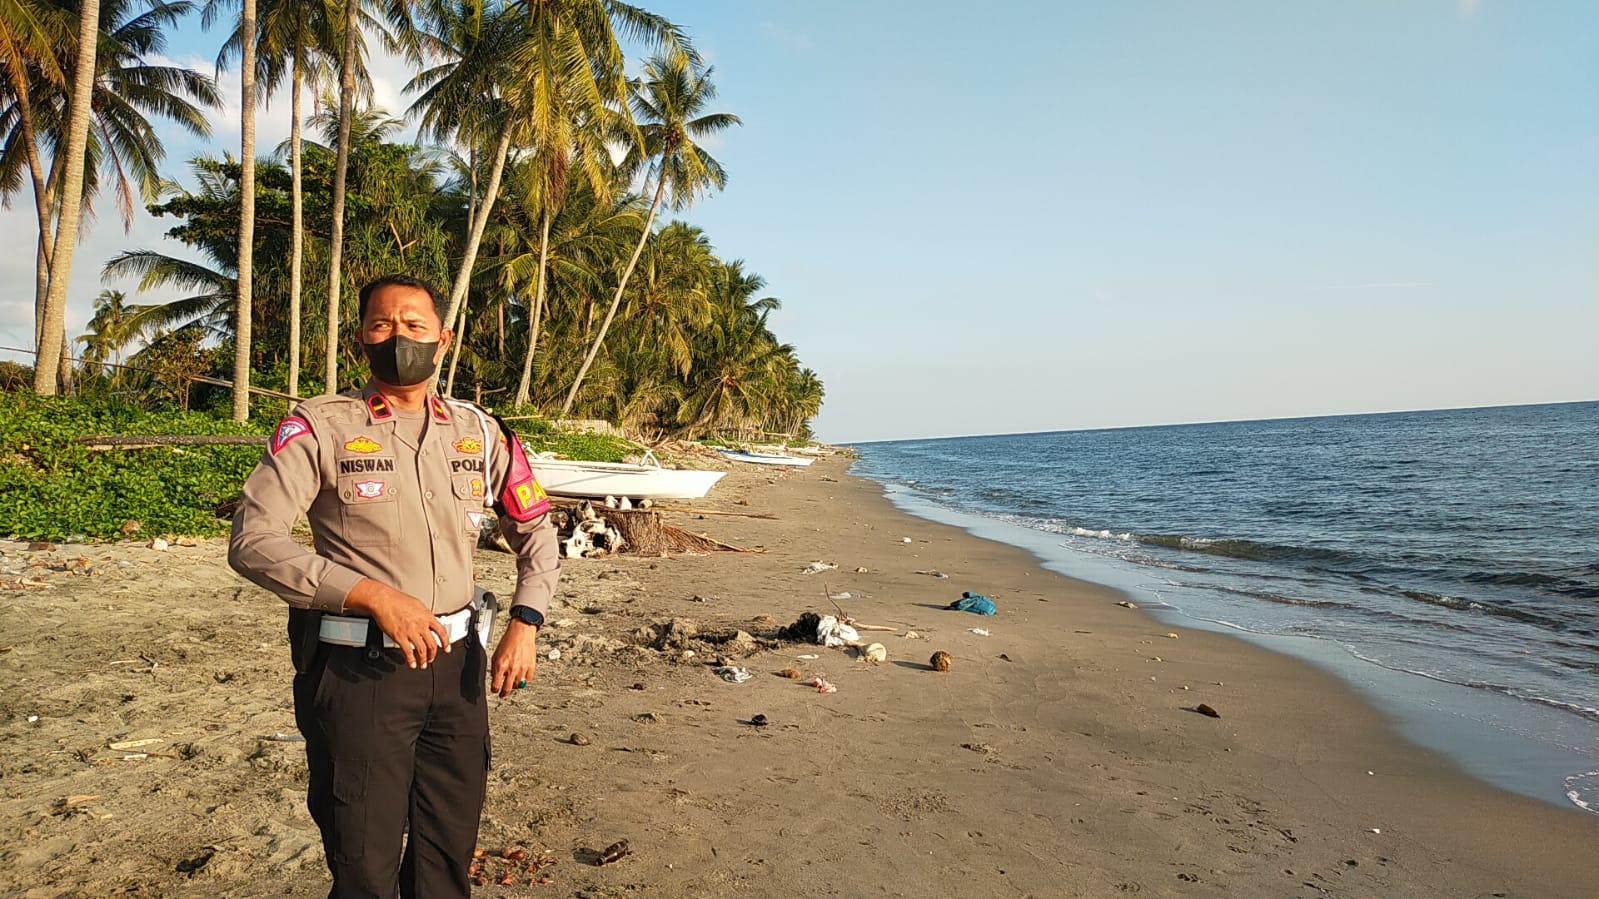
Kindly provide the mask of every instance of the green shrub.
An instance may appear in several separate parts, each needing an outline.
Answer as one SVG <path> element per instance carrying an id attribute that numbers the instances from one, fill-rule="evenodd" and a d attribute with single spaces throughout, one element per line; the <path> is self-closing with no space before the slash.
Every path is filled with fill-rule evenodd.
<path id="1" fill-rule="evenodd" d="M 20 392 L 0 394 L 0 534 L 27 539 L 56 540 L 123 536 L 126 522 L 137 521 L 140 535 L 211 535 L 225 531 L 229 523 L 219 515 L 237 498 L 242 482 L 262 455 L 260 446 L 189 446 L 93 451 L 76 439 L 88 435 L 265 434 L 268 426 L 258 422 L 241 424 L 196 412 L 152 411 L 112 398 L 43 397 Z"/>
<path id="2" fill-rule="evenodd" d="M 208 536 L 225 532 L 243 482 L 261 457 L 262 446 L 182 446 L 94 451 L 77 439 L 85 436 L 172 435 L 267 435 L 277 421 L 254 415 L 249 423 L 233 423 L 220 408 L 217 412 L 151 411 L 115 397 L 41 397 L 25 392 L 0 393 L 0 535 L 35 540 L 64 540 L 84 538 L 121 538 L 129 521 L 138 522 L 137 536 L 174 535 Z M 523 441 L 537 452 L 553 452 L 575 459 L 615 462 L 640 451 L 640 446 L 617 436 L 559 431 L 544 421 L 514 422 Z"/>

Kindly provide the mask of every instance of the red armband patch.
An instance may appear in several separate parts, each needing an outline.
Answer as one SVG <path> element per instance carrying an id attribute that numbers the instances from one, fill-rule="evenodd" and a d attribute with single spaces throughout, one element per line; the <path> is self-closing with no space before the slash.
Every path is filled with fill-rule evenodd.
<path id="1" fill-rule="evenodd" d="M 526 522 L 551 510 L 548 495 L 533 477 L 531 469 L 519 440 L 511 439 L 507 441 L 509 456 L 505 487 L 500 497 L 505 513 L 515 521 Z"/>
<path id="2" fill-rule="evenodd" d="M 275 456 L 294 438 L 311 433 L 311 427 L 305 419 L 298 416 L 291 416 L 282 420 L 278 426 L 270 442 L 270 453 Z"/>

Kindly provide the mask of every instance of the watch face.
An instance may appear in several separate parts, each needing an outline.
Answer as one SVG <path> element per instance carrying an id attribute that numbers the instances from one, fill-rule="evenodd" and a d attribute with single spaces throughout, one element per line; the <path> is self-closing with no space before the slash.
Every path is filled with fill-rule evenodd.
<path id="1" fill-rule="evenodd" d="M 544 620 L 542 615 L 535 610 L 525 606 L 519 606 L 514 611 L 515 616 L 524 623 L 536 626 L 541 626 Z"/>

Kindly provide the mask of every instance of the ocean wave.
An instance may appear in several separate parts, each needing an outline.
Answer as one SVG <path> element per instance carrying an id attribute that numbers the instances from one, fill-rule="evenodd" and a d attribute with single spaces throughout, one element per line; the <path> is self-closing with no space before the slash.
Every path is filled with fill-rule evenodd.
<path id="1" fill-rule="evenodd" d="M 1590 721 L 1599 722 L 1599 709 L 1585 704 L 1552 698 L 1516 686 L 1449 676 L 1438 672 L 1411 668 L 1384 661 L 1345 645 L 1344 649 L 1353 657 L 1367 663 L 1393 672 L 1421 677 L 1426 679 L 1496 694 L 1566 712 Z"/>
<path id="2" fill-rule="evenodd" d="M 1150 545 L 1246 560 L 1271 561 L 1305 560 L 1332 561 L 1355 561 L 1362 558 L 1357 554 L 1342 550 L 1275 544 L 1239 538 L 1210 538 L 1171 534 L 1139 534 L 1134 537 L 1137 541 Z"/>
<path id="3" fill-rule="evenodd" d="M 1471 583 L 1498 586 L 1522 586 L 1543 588 L 1546 592 L 1585 599 L 1599 598 L 1599 585 L 1579 579 L 1535 572 L 1512 571 L 1502 572 L 1475 571 L 1465 575 L 1464 580 Z"/>
<path id="4" fill-rule="evenodd" d="M 1565 629 L 1569 623 L 1558 618 L 1488 600 L 1475 599 L 1412 589 L 1390 588 L 1389 592 L 1407 599 L 1439 607 L 1506 618 L 1536 625 L 1557 632 Z"/>

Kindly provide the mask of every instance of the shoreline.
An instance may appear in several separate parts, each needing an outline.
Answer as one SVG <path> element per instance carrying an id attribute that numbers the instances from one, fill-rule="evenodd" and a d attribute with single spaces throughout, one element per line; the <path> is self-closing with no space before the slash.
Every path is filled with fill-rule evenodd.
<path id="1" fill-rule="evenodd" d="M 1140 585 L 1144 573 L 1101 556 L 1078 551 L 1049 534 L 933 503 L 897 486 L 874 481 L 900 512 L 962 529 L 973 536 L 1024 549 L 1044 568 L 1118 591 L 1163 624 L 1235 637 L 1263 650 L 1306 662 L 1337 676 L 1341 682 L 1390 719 L 1392 727 L 1408 742 L 1447 757 L 1451 763 L 1487 784 L 1567 808 L 1578 807 L 1597 814 L 1568 789 L 1574 780 L 1599 776 L 1599 759 L 1572 747 L 1599 746 L 1599 723 L 1558 706 L 1532 704 L 1515 697 L 1372 662 L 1351 650 L 1325 638 L 1255 631 L 1169 602 L 1164 592 Z"/>
<path id="2" fill-rule="evenodd" d="M 490 707 L 495 756 L 480 841 L 491 854 L 515 846 L 556 859 L 549 884 L 480 887 L 474 895 L 700 896 L 1021 895 L 1593 896 L 1599 878 L 1583 860 L 1599 839 L 1595 817 L 1490 787 L 1394 733 L 1387 718 L 1329 672 L 1226 635 L 1180 630 L 1118 605 L 1115 591 L 1045 570 L 1029 552 L 895 509 L 877 482 L 847 474 L 848 460 L 831 456 L 797 472 L 734 470 L 697 509 L 775 515 L 772 519 L 670 514 L 667 521 L 761 553 L 569 561 L 543 646 L 562 655 L 542 663 L 533 688 Z M 158 553 L 133 545 L 62 547 L 52 554 L 5 547 L 7 565 L 36 562 L 50 588 L 6 592 L 0 725 L 13 751 L 0 765 L 1 895 L 33 897 L 139 890 L 159 896 L 312 896 L 327 889 L 318 840 L 303 806 L 303 754 L 297 744 L 268 739 L 293 730 L 280 602 L 221 570 L 219 541 Z M 829 612 L 823 584 L 854 617 L 897 630 L 863 635 L 885 644 L 889 661 L 871 666 L 834 649 L 769 640 L 803 611 Z M 942 608 L 967 589 L 993 596 L 1000 610 L 992 619 Z M 839 693 L 825 696 L 774 673 L 785 666 L 827 675 Z M 719 654 L 755 675 L 743 685 L 719 681 L 703 662 Z M 605 868 L 585 864 L 595 850 L 625 837 L 635 854 Z M 480 551 L 481 581 L 508 581 L 509 557 Z M 928 670 L 934 649 L 954 654 L 949 673 Z M 108 747 L 142 739 L 159 741 L 126 753 Z M 818 559 L 839 568 L 804 575 Z M 1220 719 L 1185 710 L 1208 703 Z M 79 552 L 90 573 L 73 574 Z"/>

